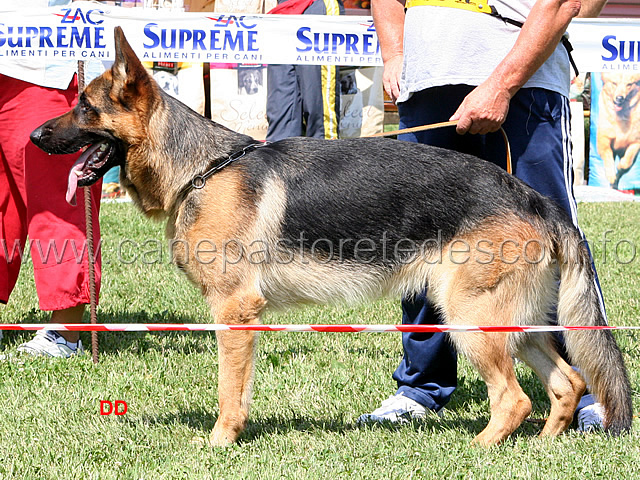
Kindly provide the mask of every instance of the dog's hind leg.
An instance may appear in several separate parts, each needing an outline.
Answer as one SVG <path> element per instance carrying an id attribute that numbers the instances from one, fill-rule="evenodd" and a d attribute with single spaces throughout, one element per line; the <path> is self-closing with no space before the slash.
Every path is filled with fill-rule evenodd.
<path id="1" fill-rule="evenodd" d="M 572 422 L 574 412 L 586 387 L 585 383 L 581 376 L 568 365 L 561 357 L 554 346 L 552 338 L 547 334 L 535 333 L 528 336 L 527 340 L 518 345 L 517 356 L 533 369 L 544 385 L 551 402 L 550 414 L 540 436 L 555 436 L 565 431 Z"/>
<path id="2" fill-rule="evenodd" d="M 215 446 L 224 446 L 234 442 L 246 426 L 251 398 L 254 367 L 254 351 L 258 333 L 246 331 L 216 331 L 219 355 L 218 392 L 220 413 L 210 437 L 210 445 Z M 217 323 L 232 324 L 257 324 L 261 313 L 266 305 L 266 299 L 254 292 L 239 292 L 230 296 L 222 303 L 215 308 L 215 318 Z"/>

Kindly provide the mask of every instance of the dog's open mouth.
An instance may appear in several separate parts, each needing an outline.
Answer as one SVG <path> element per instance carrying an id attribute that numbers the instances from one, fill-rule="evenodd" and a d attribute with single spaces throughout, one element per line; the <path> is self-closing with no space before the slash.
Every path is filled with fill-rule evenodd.
<path id="1" fill-rule="evenodd" d="M 90 145 L 81 155 L 75 163 L 69 173 L 66 199 L 71 205 L 75 205 L 76 188 L 80 186 L 82 187 L 92 185 L 105 175 L 108 170 L 121 163 L 118 144 L 109 140 L 104 140 L 97 143 Z"/>
<path id="2" fill-rule="evenodd" d="M 614 107 L 615 112 L 620 112 L 628 108 L 627 105 L 627 101 L 626 97 L 621 99 L 616 99 L 613 101 Z"/>

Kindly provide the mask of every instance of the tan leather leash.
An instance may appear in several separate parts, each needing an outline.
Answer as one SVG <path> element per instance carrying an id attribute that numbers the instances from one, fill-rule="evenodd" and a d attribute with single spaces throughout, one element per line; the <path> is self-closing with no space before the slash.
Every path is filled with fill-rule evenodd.
<path id="1" fill-rule="evenodd" d="M 447 127 L 452 127 L 457 125 L 457 121 L 448 121 L 444 122 L 430 124 L 386 132 L 382 132 L 368 136 L 370 137 L 380 137 L 395 136 L 400 134 L 411 133 Z M 500 126 L 500 132 L 501 132 L 505 143 L 506 151 L 506 171 L 510 174 L 512 174 L 512 165 L 510 145 L 507 135 L 504 129 Z"/>

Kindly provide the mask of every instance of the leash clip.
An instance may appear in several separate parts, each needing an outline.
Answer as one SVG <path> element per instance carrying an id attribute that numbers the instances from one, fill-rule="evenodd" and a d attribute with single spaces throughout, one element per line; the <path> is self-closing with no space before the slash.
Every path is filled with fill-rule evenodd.
<path id="1" fill-rule="evenodd" d="M 202 175 L 198 175 L 192 179 L 191 186 L 196 189 L 201 189 L 205 186 L 206 182 L 206 178 Z"/>

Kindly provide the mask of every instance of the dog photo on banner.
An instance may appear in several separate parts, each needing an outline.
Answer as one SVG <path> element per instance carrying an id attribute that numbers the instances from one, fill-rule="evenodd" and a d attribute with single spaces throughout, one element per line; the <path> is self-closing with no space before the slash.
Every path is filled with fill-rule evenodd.
<path id="1" fill-rule="evenodd" d="M 340 72 L 341 88 L 339 134 L 340 138 L 353 138 L 372 135 L 383 131 L 384 117 L 384 104 L 382 82 L 382 67 L 367 67 L 355 68 L 341 67 Z"/>
<path id="2" fill-rule="evenodd" d="M 266 91 L 267 69 L 265 65 L 212 64 L 210 72 L 211 112 L 211 119 L 235 131 L 249 135 L 258 140 L 265 140 L 267 133 L 267 126 L 266 107 L 267 95 Z"/>
<path id="3" fill-rule="evenodd" d="M 640 148 L 640 73 L 603 73 L 592 75 L 591 127 L 590 132 L 589 171 L 589 185 L 594 186 L 607 187 L 636 194 L 640 193 L 640 167 L 638 159 Z"/>
<path id="4" fill-rule="evenodd" d="M 205 98 L 204 93 L 203 70 L 203 63 L 177 62 L 144 62 L 143 64 L 163 90 L 189 107 L 200 114 L 204 116 Z"/>

